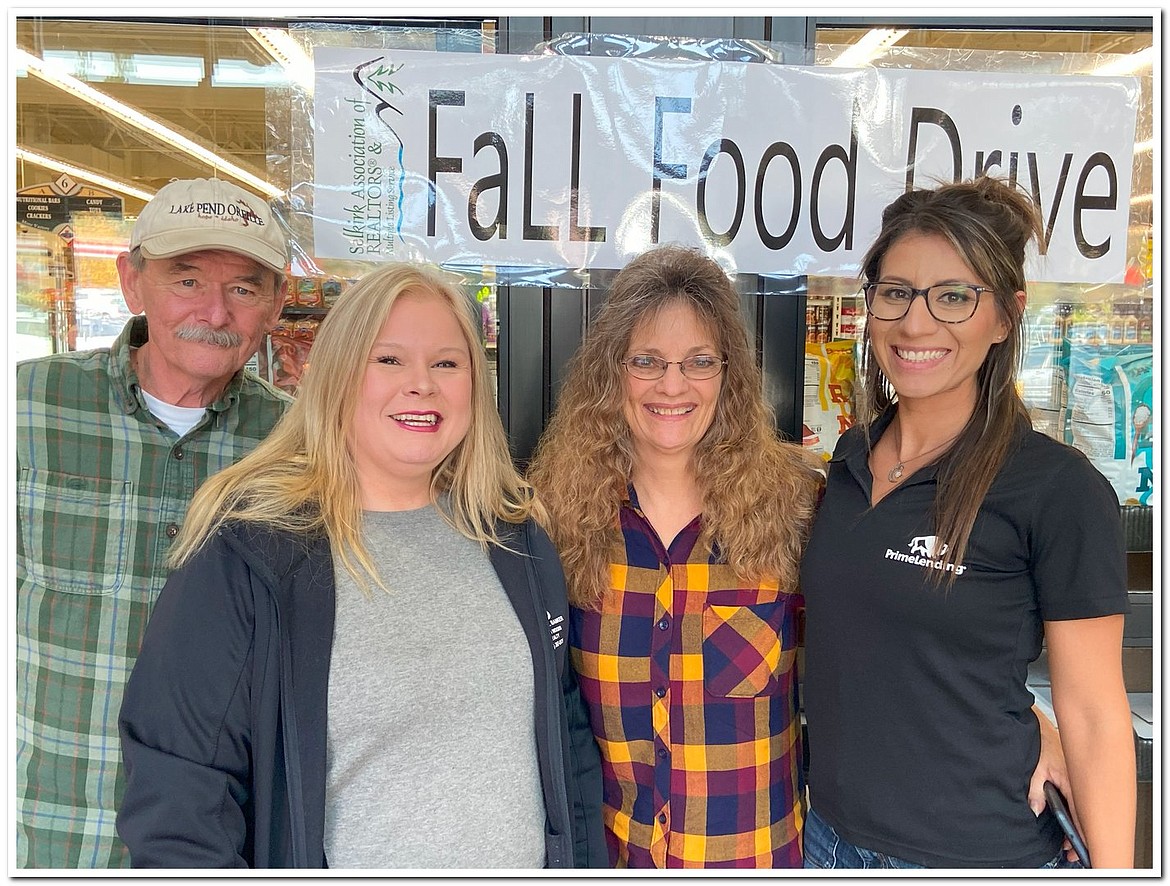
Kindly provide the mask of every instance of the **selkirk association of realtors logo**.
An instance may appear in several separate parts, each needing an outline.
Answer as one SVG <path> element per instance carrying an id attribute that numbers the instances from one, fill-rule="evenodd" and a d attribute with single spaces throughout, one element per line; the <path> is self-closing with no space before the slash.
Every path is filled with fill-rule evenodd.
<path id="1" fill-rule="evenodd" d="M 351 73 L 354 81 L 368 98 L 374 101 L 373 113 L 377 120 L 392 137 L 397 146 L 397 195 L 391 195 L 394 203 L 394 228 L 398 239 L 403 241 L 402 230 L 406 170 L 404 161 L 405 145 L 394 124 L 390 111 L 402 118 L 404 113 L 395 101 L 395 96 L 404 95 L 403 90 L 395 83 L 394 78 L 405 67 L 404 63 L 392 64 L 382 55 L 355 66 Z"/>
<path id="2" fill-rule="evenodd" d="M 934 535 L 912 537 L 908 544 L 908 552 L 898 551 L 888 547 L 885 554 L 886 559 L 932 569 L 938 569 L 953 573 L 960 577 L 966 570 L 966 565 L 947 563 L 942 559 L 948 549 L 947 545 Z"/>

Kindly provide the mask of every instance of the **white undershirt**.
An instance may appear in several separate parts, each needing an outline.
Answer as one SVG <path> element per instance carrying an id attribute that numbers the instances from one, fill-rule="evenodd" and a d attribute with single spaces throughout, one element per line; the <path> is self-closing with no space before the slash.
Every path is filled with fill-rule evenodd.
<path id="1" fill-rule="evenodd" d="M 140 388 L 141 392 L 150 412 L 175 432 L 180 438 L 186 435 L 202 418 L 206 411 L 206 407 L 184 407 L 166 403 L 147 392 L 144 388 Z"/>

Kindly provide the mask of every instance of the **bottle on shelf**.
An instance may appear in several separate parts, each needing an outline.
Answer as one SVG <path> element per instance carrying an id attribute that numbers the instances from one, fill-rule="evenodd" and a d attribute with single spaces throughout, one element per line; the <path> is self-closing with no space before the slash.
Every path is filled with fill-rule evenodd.
<path id="1" fill-rule="evenodd" d="M 1142 299 L 1139 306 L 1138 325 L 1138 339 L 1139 343 L 1152 343 L 1153 339 L 1153 304 L 1151 299 Z"/>
<path id="2" fill-rule="evenodd" d="M 1123 341 L 1125 345 L 1136 344 L 1139 340 L 1139 329 L 1138 306 L 1132 304 L 1126 306 L 1127 310 L 1123 319 Z"/>
<path id="3" fill-rule="evenodd" d="M 1108 323 L 1108 331 L 1107 340 L 1110 345 L 1120 345 L 1124 344 L 1124 339 L 1125 317 L 1127 313 L 1127 305 L 1114 301 Z"/>

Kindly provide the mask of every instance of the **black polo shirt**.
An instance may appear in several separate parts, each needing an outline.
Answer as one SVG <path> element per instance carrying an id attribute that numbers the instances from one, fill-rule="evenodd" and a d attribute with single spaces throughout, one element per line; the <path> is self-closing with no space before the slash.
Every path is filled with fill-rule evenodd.
<path id="1" fill-rule="evenodd" d="M 936 465 L 918 470 L 871 509 L 867 446 L 859 426 L 842 436 L 830 466 L 827 486 L 803 562 L 801 578 L 807 606 L 805 701 L 811 760 L 809 782 L 812 807 L 844 837 L 859 846 L 934 867 L 1036 867 L 1055 857 L 1061 842 L 1060 829 L 1047 811 L 1038 820 L 1027 805 L 1027 788 L 1039 754 L 1039 732 L 1025 684 L 1028 664 L 1040 654 L 1044 621 L 1095 617 L 1127 612 L 1124 540 L 1117 497 L 1106 480 L 1081 453 L 1032 430 L 1024 431 L 986 496 L 952 587 L 927 581 L 936 562 L 931 512 L 936 489 Z M 875 442 L 893 417 L 888 413 L 874 427 Z"/>

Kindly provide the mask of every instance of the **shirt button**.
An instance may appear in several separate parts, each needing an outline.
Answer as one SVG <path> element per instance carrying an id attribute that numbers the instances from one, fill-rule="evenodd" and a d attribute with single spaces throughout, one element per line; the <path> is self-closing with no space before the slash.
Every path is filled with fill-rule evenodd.
<path id="1" fill-rule="evenodd" d="M 184 452 L 182 448 L 176 447 L 173 451 L 174 458 L 177 460 L 182 460 L 184 457 Z"/>
<path id="2" fill-rule="evenodd" d="M 659 699 L 663 698 L 666 694 L 666 689 L 663 687 L 659 687 L 655 689 L 655 694 Z"/>
<path id="3" fill-rule="evenodd" d="M 669 625 L 668 619 L 664 617 L 665 618 L 660 619 L 657 625 L 659 629 L 664 631 L 668 629 Z"/>
<path id="4" fill-rule="evenodd" d="M 667 816 L 665 813 L 661 813 L 657 816 L 659 823 L 665 825 L 667 821 Z"/>
<path id="5" fill-rule="evenodd" d="M 667 752 L 665 748 L 658 748 L 657 754 L 659 758 L 664 759 L 668 756 Z"/>
<path id="6" fill-rule="evenodd" d="M 168 538 L 175 538 L 179 532 L 179 528 L 178 524 L 171 523 L 166 526 L 165 532 Z"/>

